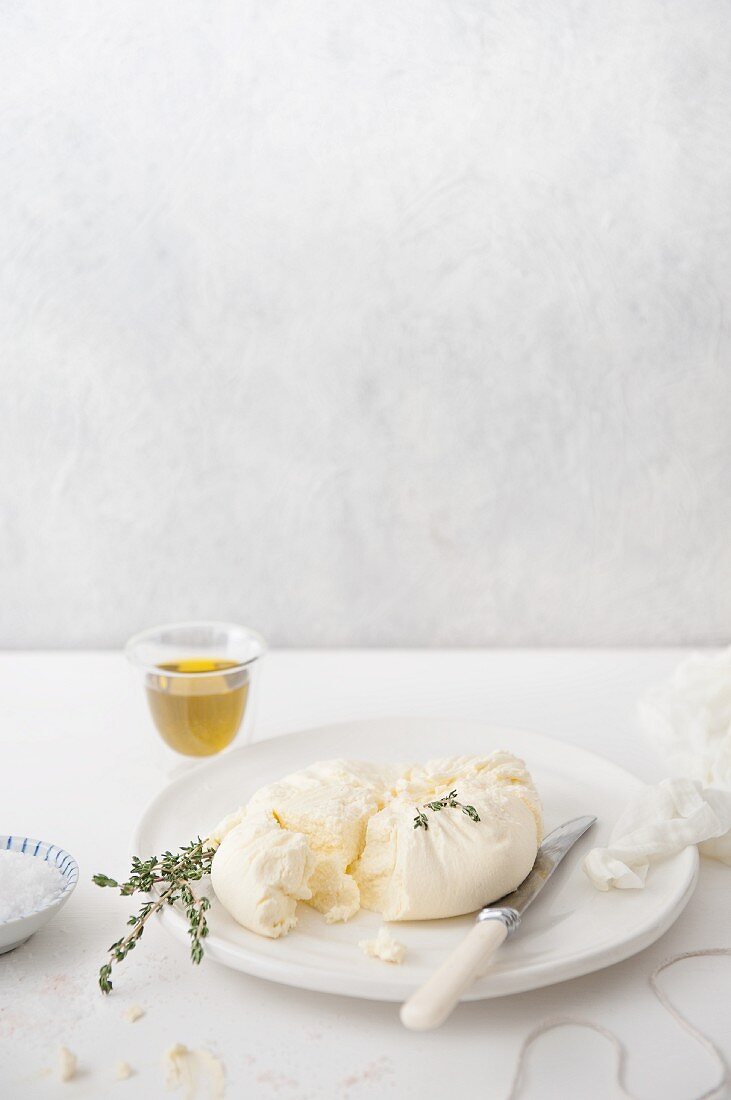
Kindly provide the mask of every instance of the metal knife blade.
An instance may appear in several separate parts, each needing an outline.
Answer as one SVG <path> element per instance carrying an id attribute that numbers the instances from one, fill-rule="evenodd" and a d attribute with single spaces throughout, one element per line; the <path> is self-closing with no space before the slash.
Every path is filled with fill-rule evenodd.
<path id="1" fill-rule="evenodd" d="M 478 913 L 477 920 L 485 919 L 492 909 L 511 909 L 520 917 L 525 910 L 534 900 L 573 845 L 597 821 L 595 816 L 583 816 L 566 822 L 548 834 L 540 845 L 532 870 L 515 891 L 486 906 Z"/>

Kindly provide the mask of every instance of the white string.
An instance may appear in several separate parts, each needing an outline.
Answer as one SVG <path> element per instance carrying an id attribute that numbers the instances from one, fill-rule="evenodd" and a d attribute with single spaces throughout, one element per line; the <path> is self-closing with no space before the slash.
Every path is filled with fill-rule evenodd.
<path id="1" fill-rule="evenodd" d="M 537 1038 L 551 1030 L 566 1026 L 573 1026 L 591 1029 L 600 1034 L 610 1042 L 616 1053 L 616 1079 L 619 1090 L 619 1096 L 625 1100 L 636 1100 L 626 1091 L 625 1084 L 626 1052 L 620 1040 L 608 1029 L 591 1021 L 569 1016 L 557 1016 L 547 1019 L 535 1027 L 525 1038 L 520 1049 L 511 1088 L 507 1100 L 516 1100 L 522 1086 L 527 1052 Z"/>
<path id="2" fill-rule="evenodd" d="M 649 984 L 658 1001 L 676 1023 L 709 1052 L 719 1068 L 720 1076 L 716 1084 L 692 1100 L 721 1100 L 731 1079 L 729 1067 L 722 1052 L 711 1039 L 692 1024 L 674 1006 L 668 997 L 660 988 L 657 980 L 660 974 L 686 958 L 731 956 L 731 948 L 722 947 L 687 952 L 676 955 L 659 964 L 650 975 Z M 556 1016 L 549 1018 L 538 1025 L 527 1035 L 521 1046 L 507 1100 L 516 1100 L 522 1087 L 529 1049 L 540 1036 L 552 1030 L 566 1026 L 575 1026 L 591 1029 L 606 1039 L 612 1046 L 616 1055 L 616 1082 L 619 1096 L 624 1100 L 637 1100 L 626 1088 L 626 1051 L 618 1037 L 608 1029 L 592 1021 L 568 1016 Z"/>
<path id="3" fill-rule="evenodd" d="M 649 981 L 653 992 L 660 1003 L 684 1030 L 711 1054 L 720 1069 L 720 1077 L 717 1084 L 698 1096 L 696 1100 L 720 1100 L 729 1083 L 729 1067 L 722 1051 L 714 1044 L 712 1040 L 687 1020 L 673 1005 L 666 994 L 660 988 L 657 981 L 658 976 L 676 963 L 689 958 L 706 957 L 731 956 L 731 948 L 710 948 L 701 950 L 687 952 L 674 956 L 657 966 L 651 975 Z"/>

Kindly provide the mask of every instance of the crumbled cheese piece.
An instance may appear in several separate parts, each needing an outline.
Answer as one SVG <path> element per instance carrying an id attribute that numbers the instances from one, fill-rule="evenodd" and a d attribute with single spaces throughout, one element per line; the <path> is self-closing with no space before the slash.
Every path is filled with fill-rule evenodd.
<path id="1" fill-rule="evenodd" d="M 77 1066 L 77 1057 L 65 1046 L 58 1047 L 58 1077 L 63 1082 L 67 1082 L 71 1080 L 76 1076 Z"/>
<path id="2" fill-rule="evenodd" d="M 225 1090 L 225 1068 L 221 1061 L 205 1049 L 191 1050 L 183 1044 L 176 1043 L 165 1052 L 164 1061 L 166 1072 L 165 1084 L 169 1091 L 182 1086 L 184 1100 L 195 1100 L 197 1085 L 206 1074 L 209 1084 L 208 1096 L 213 1100 L 222 1100 Z"/>
<path id="3" fill-rule="evenodd" d="M 168 1090 L 172 1090 L 183 1084 L 186 1084 L 186 1092 L 190 1090 L 191 1085 L 190 1076 L 190 1070 L 188 1064 L 188 1049 L 184 1044 L 176 1043 L 165 1052 L 164 1059 L 164 1064 L 166 1072 L 165 1085 Z"/>
<path id="4" fill-rule="evenodd" d="M 115 1068 L 115 1072 L 117 1080 L 125 1080 L 131 1077 L 133 1072 L 132 1067 L 126 1061 L 118 1061 Z"/>
<path id="5" fill-rule="evenodd" d="M 366 955 L 393 964 L 402 964 L 406 954 L 406 947 L 391 936 L 386 928 L 382 926 L 374 940 L 364 940 L 359 942 L 359 946 Z"/>
<path id="6" fill-rule="evenodd" d="M 143 1017 L 145 1013 L 144 1009 L 138 1005 L 131 1005 L 123 1014 L 123 1018 L 128 1022 L 133 1023 Z"/>

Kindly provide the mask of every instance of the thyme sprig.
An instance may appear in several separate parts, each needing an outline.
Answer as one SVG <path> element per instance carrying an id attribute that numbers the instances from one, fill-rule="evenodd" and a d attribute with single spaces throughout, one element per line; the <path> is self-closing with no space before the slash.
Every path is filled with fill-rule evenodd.
<path id="1" fill-rule="evenodd" d="M 202 940 L 208 935 L 206 913 L 210 906 L 210 900 L 195 893 L 190 885 L 210 873 L 213 850 L 199 837 L 175 853 L 166 850 L 161 857 L 153 856 L 145 860 L 133 856 L 129 880 L 121 883 L 104 874 L 95 874 L 92 879 L 97 886 L 117 888 L 122 896 L 129 896 L 135 893 L 153 895 L 153 899 L 143 903 L 137 914 L 129 917 L 127 923 L 131 930 L 109 947 L 109 960 L 100 968 L 98 981 L 102 992 L 108 994 L 113 988 L 111 977 L 113 964 L 122 962 L 142 937 L 148 919 L 165 906 L 181 901 L 188 919 L 188 933 L 191 943 L 191 962 L 199 964 L 203 956 Z"/>
<path id="2" fill-rule="evenodd" d="M 452 790 L 441 798 L 425 804 L 425 808 L 438 812 L 447 807 L 456 808 L 460 808 L 465 815 L 475 822 L 479 822 L 480 818 L 474 806 L 470 805 L 464 805 L 457 800 L 457 790 Z M 427 816 L 417 804 L 413 828 L 423 828 L 428 831 L 429 825 Z"/>

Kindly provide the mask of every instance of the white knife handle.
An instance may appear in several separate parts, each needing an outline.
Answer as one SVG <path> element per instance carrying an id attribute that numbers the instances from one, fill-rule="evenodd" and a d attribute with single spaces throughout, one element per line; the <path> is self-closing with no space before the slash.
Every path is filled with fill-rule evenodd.
<path id="1" fill-rule="evenodd" d="M 402 1007 L 400 1015 L 402 1023 L 408 1028 L 414 1030 L 429 1030 L 439 1027 L 447 1018 L 463 994 L 481 973 L 497 949 L 504 942 L 509 929 L 502 919 L 478 920 L 467 936 L 439 967 Z"/>

